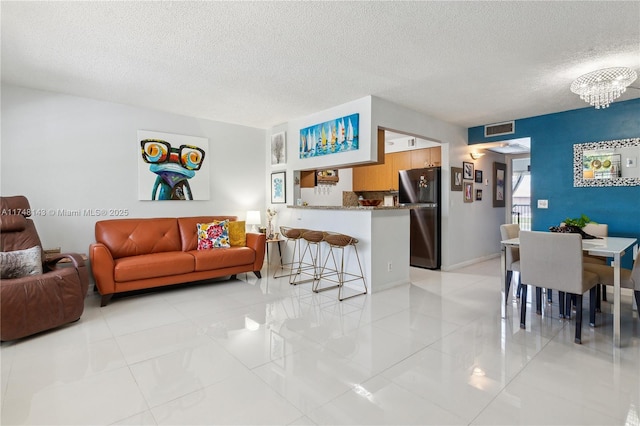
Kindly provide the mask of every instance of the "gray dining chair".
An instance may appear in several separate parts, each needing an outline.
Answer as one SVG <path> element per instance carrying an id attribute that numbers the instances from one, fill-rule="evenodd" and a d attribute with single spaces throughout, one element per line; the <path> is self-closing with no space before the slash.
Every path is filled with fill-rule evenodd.
<path id="1" fill-rule="evenodd" d="M 608 225 L 599 223 L 590 222 L 585 225 L 582 229 L 587 234 L 597 237 L 608 237 Z M 587 253 L 583 254 L 585 262 L 600 264 L 606 264 L 607 258 L 601 256 L 591 255 Z"/>
<path id="2" fill-rule="evenodd" d="M 521 313 L 520 328 L 526 328 L 526 310 L 527 290 L 529 285 L 536 286 L 537 304 L 541 300 L 541 287 L 559 291 L 560 317 L 570 318 L 570 297 L 566 298 L 565 307 L 565 293 L 576 295 L 576 326 L 574 343 L 581 344 L 583 295 L 586 291 L 590 291 L 590 322 L 595 322 L 595 288 L 598 283 L 598 275 L 583 269 L 582 242 L 581 235 L 575 234 L 529 231 L 520 231 L 520 264 L 522 288 L 521 293 Z"/>
<path id="3" fill-rule="evenodd" d="M 587 234 L 597 237 L 608 237 L 608 224 L 589 222 L 581 229 Z M 604 265 L 607 265 L 607 258 L 602 256 L 592 255 L 587 253 L 583 253 L 583 259 L 585 263 Z M 602 284 L 598 284 L 596 288 L 596 312 L 600 312 L 601 308 L 600 300 L 607 301 L 607 295 L 606 290 Z M 565 226 L 564 221 L 559 226 Z M 552 295 L 550 290 L 548 296 Z"/>
<path id="4" fill-rule="evenodd" d="M 517 277 L 516 281 L 517 285 L 517 295 L 519 295 L 521 290 L 520 289 L 521 284 L 520 275 L 520 258 L 519 249 L 516 247 L 505 247 L 505 254 L 506 265 L 505 278 L 505 303 L 508 303 L 509 299 L 509 292 L 512 280 L 515 272 Z M 520 229 L 519 224 L 502 224 L 500 227 L 501 239 L 504 240 L 515 238 L 519 236 Z"/>
<path id="5" fill-rule="evenodd" d="M 586 233 L 596 237 L 608 237 L 608 225 L 599 223 L 590 222 L 583 227 L 583 231 Z M 584 252 L 583 256 L 585 264 L 590 263 L 590 264 L 607 265 L 607 258 L 602 256 L 592 255 Z M 596 292 L 597 292 L 596 298 L 597 302 L 596 311 L 599 312 L 601 307 L 600 300 L 607 301 L 607 295 L 606 288 L 603 284 L 598 284 Z"/>
<path id="6" fill-rule="evenodd" d="M 632 269 L 621 268 L 620 273 L 620 284 L 621 288 L 633 289 L 636 303 L 640 313 L 640 253 L 636 255 Z M 614 286 L 614 268 L 608 265 L 584 263 L 584 269 L 598 275 L 598 283 L 602 285 Z"/>

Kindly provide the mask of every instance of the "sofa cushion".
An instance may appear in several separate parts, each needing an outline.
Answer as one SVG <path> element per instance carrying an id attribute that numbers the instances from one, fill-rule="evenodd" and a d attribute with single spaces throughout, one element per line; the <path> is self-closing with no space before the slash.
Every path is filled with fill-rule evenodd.
<path id="1" fill-rule="evenodd" d="M 230 248 L 223 248 L 208 250 L 196 250 L 188 252 L 195 258 L 195 271 L 201 271 L 212 270 L 237 266 L 251 264 L 255 261 L 255 251 L 247 247 L 232 247 Z"/>
<path id="2" fill-rule="evenodd" d="M 197 216 L 193 217 L 181 217 L 177 219 L 180 235 L 181 247 L 182 251 L 189 251 L 197 249 L 197 243 L 198 239 L 197 228 L 197 223 L 210 223 L 216 220 L 220 221 L 228 219 L 228 220 L 233 221 L 238 218 L 235 216 Z"/>
<path id="3" fill-rule="evenodd" d="M 181 242 L 176 218 L 150 218 L 148 219 L 117 219 L 100 221 L 95 224 L 95 236 L 97 242 L 105 244 L 111 253 L 114 259 L 162 252 L 171 252 L 181 250 Z"/>
<path id="4" fill-rule="evenodd" d="M 231 247 L 246 247 L 246 221 L 230 221 L 229 224 L 229 239 Z"/>
<path id="5" fill-rule="evenodd" d="M 215 248 L 226 248 L 230 247 L 229 240 L 228 225 L 229 221 L 227 219 L 223 221 L 214 221 L 211 223 L 201 223 L 197 224 L 198 234 L 198 250 L 205 250 Z"/>
<path id="6" fill-rule="evenodd" d="M 128 257 L 115 260 L 114 276 L 115 282 L 122 282 L 166 276 L 168 276 L 193 272 L 195 263 L 192 255 L 179 251 L 173 251 Z"/>

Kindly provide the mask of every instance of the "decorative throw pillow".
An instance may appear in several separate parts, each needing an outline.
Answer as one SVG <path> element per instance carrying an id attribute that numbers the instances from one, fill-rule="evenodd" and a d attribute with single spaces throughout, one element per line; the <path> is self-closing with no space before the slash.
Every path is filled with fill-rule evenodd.
<path id="1" fill-rule="evenodd" d="M 197 250 L 204 250 L 213 248 L 230 247 L 228 228 L 229 220 L 225 220 L 223 221 L 214 221 L 210 223 L 197 224 L 198 238 L 198 243 Z"/>
<path id="2" fill-rule="evenodd" d="M 0 278 L 5 279 L 18 278 L 30 275 L 38 275 L 43 273 L 42 262 L 42 253 L 40 247 L 36 246 L 29 249 L 6 252 L 0 252 L 0 266 L 1 264 Z"/>
<path id="3" fill-rule="evenodd" d="M 246 226 L 245 221 L 229 221 L 229 233 L 230 245 L 233 247 L 242 247 L 246 246 Z"/>

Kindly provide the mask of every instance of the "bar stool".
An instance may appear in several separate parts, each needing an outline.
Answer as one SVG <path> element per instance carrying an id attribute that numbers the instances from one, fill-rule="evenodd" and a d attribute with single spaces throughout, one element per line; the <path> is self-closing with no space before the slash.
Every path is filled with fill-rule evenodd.
<path id="1" fill-rule="evenodd" d="M 308 230 L 300 228 L 293 228 L 284 226 L 280 226 L 280 233 L 285 239 L 285 249 L 290 242 L 293 242 L 293 250 L 290 262 L 284 262 L 278 267 L 274 273 L 274 278 L 289 276 L 295 272 L 293 271 L 298 269 L 301 258 L 301 244 L 300 239 L 302 238 L 302 234 Z M 278 272 L 284 271 L 285 267 L 289 269 L 289 273 L 284 273 L 278 276 Z"/>
<path id="2" fill-rule="evenodd" d="M 338 287 L 338 298 L 340 301 L 357 296 L 367 294 L 367 287 L 357 249 L 358 240 L 353 237 L 338 233 L 324 232 L 324 241 L 328 244 L 330 248 L 317 280 L 315 279 L 312 290 L 316 293 Z M 345 271 L 344 258 L 344 251 L 346 247 L 353 247 L 359 270 L 359 275 L 355 273 Z M 362 280 L 364 291 L 349 296 L 343 297 L 343 287 L 345 283 Z M 331 286 L 320 288 L 320 280 L 332 282 L 337 284 Z M 340 250 L 340 264 L 339 269 L 334 250 Z M 334 268 L 332 269 L 327 267 L 330 258 L 332 259 Z"/>
<path id="3" fill-rule="evenodd" d="M 301 235 L 302 238 L 307 244 L 300 258 L 295 275 L 292 270 L 289 282 L 290 284 L 295 285 L 308 282 L 314 282 L 319 279 L 320 273 L 320 244 L 324 239 L 324 231 L 305 230 Z M 305 279 L 304 277 L 310 277 Z"/>

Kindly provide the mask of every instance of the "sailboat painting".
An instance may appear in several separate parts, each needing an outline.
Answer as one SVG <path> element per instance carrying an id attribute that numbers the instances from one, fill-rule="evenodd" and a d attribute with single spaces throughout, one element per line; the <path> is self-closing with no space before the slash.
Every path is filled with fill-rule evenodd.
<path id="1" fill-rule="evenodd" d="M 300 130 L 300 149 L 299 153 L 301 159 L 357 150 L 359 149 L 359 114 L 354 114 L 304 128 Z"/>

